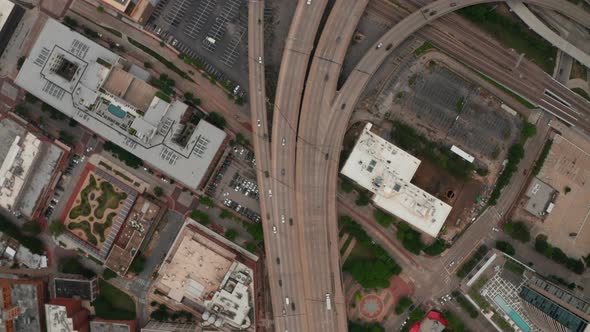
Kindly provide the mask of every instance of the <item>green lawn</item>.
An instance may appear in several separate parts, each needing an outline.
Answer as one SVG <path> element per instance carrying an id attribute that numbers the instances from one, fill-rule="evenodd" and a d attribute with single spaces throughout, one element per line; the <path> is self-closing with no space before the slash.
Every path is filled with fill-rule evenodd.
<path id="1" fill-rule="evenodd" d="M 94 176 L 90 175 L 88 184 L 84 188 L 81 192 L 80 197 L 80 204 L 74 207 L 70 210 L 69 217 L 71 219 L 75 219 L 80 216 L 84 216 L 86 217 L 90 215 L 91 211 L 91 207 L 89 203 L 88 195 L 89 195 L 91 191 L 97 189 L 97 182 Z"/>
<path id="2" fill-rule="evenodd" d="M 94 245 L 97 245 L 98 243 L 97 239 L 94 235 L 91 230 L 91 226 L 89 222 L 85 220 L 83 220 L 79 222 L 72 222 L 68 224 L 68 228 L 71 230 L 80 229 L 84 232 L 87 238 L 88 242 Z"/>
<path id="3" fill-rule="evenodd" d="M 99 219 L 101 219 L 104 217 L 104 213 L 106 209 L 116 209 L 123 200 L 127 198 L 127 194 L 125 192 L 117 193 L 113 187 L 109 182 L 104 181 L 100 183 L 101 195 L 97 198 L 98 205 L 94 211 L 94 216 Z"/>
<path id="4" fill-rule="evenodd" d="M 136 318 L 135 302 L 131 297 L 119 289 L 102 279 L 100 279 L 99 282 L 100 294 L 96 300 L 92 304 L 95 308 L 96 312 L 96 316 L 106 319 L 121 320 L 132 320 Z"/>
<path id="5" fill-rule="evenodd" d="M 96 222 L 92 224 L 94 234 L 96 234 L 100 237 L 100 241 L 103 242 L 105 241 L 105 233 L 104 235 L 105 230 L 111 226 L 114 218 L 117 214 L 114 212 L 112 212 L 107 215 L 105 222 L 103 223 Z"/>

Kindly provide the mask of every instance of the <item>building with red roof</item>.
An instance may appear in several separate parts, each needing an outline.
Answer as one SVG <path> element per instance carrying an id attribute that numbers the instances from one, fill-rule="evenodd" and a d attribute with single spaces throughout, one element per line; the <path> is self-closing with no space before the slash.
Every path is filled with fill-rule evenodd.
<path id="1" fill-rule="evenodd" d="M 409 331 L 412 332 L 442 332 L 448 324 L 446 320 L 443 318 L 441 313 L 437 311 L 430 311 L 423 320 L 414 324 Z"/>

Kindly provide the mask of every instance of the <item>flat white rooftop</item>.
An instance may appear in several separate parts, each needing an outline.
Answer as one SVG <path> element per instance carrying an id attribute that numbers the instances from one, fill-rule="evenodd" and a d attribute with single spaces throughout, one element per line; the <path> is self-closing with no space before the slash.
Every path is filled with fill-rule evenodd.
<path id="1" fill-rule="evenodd" d="M 0 29 L 2 29 L 15 6 L 16 5 L 12 2 L 8 0 L 0 0 Z"/>
<path id="2" fill-rule="evenodd" d="M 121 73 L 121 57 L 56 21 L 50 18 L 46 23 L 15 81 L 20 86 L 37 97 L 101 136 L 128 151 L 191 189 L 197 189 L 207 173 L 208 167 L 214 159 L 226 136 L 225 132 L 202 120 L 195 127 L 182 117 L 189 107 L 178 100 L 169 104 L 153 96 L 137 94 L 142 93 L 148 94 L 151 90 L 129 78 L 126 72 Z M 108 91 L 118 86 L 111 84 L 108 79 L 113 75 L 132 82 L 129 86 L 120 83 L 125 90 L 138 92 L 116 95 Z M 147 99 L 152 101 L 144 115 L 141 104 Z"/>
<path id="3" fill-rule="evenodd" d="M 452 207 L 414 185 L 409 183 L 420 165 L 420 160 L 397 147 L 371 131 L 372 124 L 368 123 L 365 127 L 343 168 L 341 173 L 356 182 L 364 188 L 374 193 L 373 202 L 382 209 L 402 219 L 415 228 L 433 237 L 437 236 L 450 212 Z"/>

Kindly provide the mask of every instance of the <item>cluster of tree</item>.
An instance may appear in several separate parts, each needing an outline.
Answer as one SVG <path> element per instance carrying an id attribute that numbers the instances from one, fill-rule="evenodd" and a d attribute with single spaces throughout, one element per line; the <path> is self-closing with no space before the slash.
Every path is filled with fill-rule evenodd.
<path id="1" fill-rule="evenodd" d="M 483 5 L 470 6 L 459 10 L 458 13 L 469 20 L 477 24 L 502 42 L 508 48 L 514 48 L 520 53 L 526 53 L 528 58 L 540 65 L 546 70 L 548 70 L 547 66 L 553 63 L 556 52 L 555 48 L 541 37 L 528 31 L 525 25 L 509 16 L 496 12 L 494 4 L 481 4 Z"/>
<path id="2" fill-rule="evenodd" d="M 550 275 L 550 276 L 546 278 L 555 283 L 560 284 L 567 287 L 568 289 L 573 290 L 576 288 L 576 284 L 573 282 L 569 282 L 564 279 L 561 277 L 554 275 Z"/>
<path id="3" fill-rule="evenodd" d="M 423 242 L 421 241 L 421 237 L 420 233 L 411 228 L 408 224 L 404 222 L 397 223 L 397 237 L 401 242 L 405 249 L 415 254 L 415 255 L 419 255 L 422 250 L 425 246 Z"/>
<path id="4" fill-rule="evenodd" d="M 348 193 L 352 192 L 355 188 L 355 186 L 354 184 L 349 178 L 345 177 L 341 177 L 340 182 L 340 186 L 341 190 L 347 193 Z"/>
<path id="5" fill-rule="evenodd" d="M 358 196 L 356 200 L 355 199 L 355 204 L 358 206 L 367 206 L 370 202 L 371 196 L 368 190 L 363 189 L 359 189 L 358 192 Z"/>
<path id="6" fill-rule="evenodd" d="M 447 322 L 448 324 L 444 331 L 453 332 L 467 332 L 469 331 L 463 322 L 455 315 L 448 310 L 443 311 L 443 317 Z"/>
<path id="7" fill-rule="evenodd" d="M 220 129 L 224 129 L 226 125 L 226 120 L 223 116 L 216 112 L 210 112 L 207 116 L 206 121 L 219 128 Z"/>
<path id="8" fill-rule="evenodd" d="M 396 314 L 400 315 L 406 311 L 413 303 L 410 298 L 406 297 L 402 297 L 398 302 L 398 303 L 395 309 Z"/>
<path id="9" fill-rule="evenodd" d="M 420 134 L 413 128 L 400 122 L 393 122 L 392 141 L 398 146 L 404 150 L 416 155 L 427 159 L 438 167 L 445 170 L 458 179 L 465 179 L 469 178 L 475 166 L 453 153 L 447 148 L 429 140 L 424 136 Z"/>
<path id="10" fill-rule="evenodd" d="M 107 268 L 103 271 L 103 275 L 102 276 L 104 280 L 109 280 L 117 277 L 117 274 L 115 272 L 108 268 Z"/>
<path id="11" fill-rule="evenodd" d="M 73 257 L 65 257 L 60 259 L 58 263 L 58 271 L 68 274 L 79 274 L 84 276 L 87 278 L 92 278 L 96 276 L 95 272 L 91 270 L 83 265 L 81 263 L 78 256 Z"/>
<path id="12" fill-rule="evenodd" d="M 513 144 L 509 149 L 507 159 L 508 161 L 504 169 L 498 178 L 496 184 L 496 186 L 490 196 L 488 203 L 490 205 L 495 205 L 500 196 L 502 189 L 509 184 L 510 180 L 512 176 L 516 171 L 519 163 L 524 156 L 524 149 L 522 144 Z"/>
<path id="13" fill-rule="evenodd" d="M 468 261 L 467 261 L 458 269 L 457 273 L 456 273 L 458 277 L 462 278 L 466 277 L 469 273 L 486 254 L 488 251 L 488 247 L 485 245 L 481 245 Z"/>
<path id="14" fill-rule="evenodd" d="M 525 243 L 529 242 L 531 238 L 529 230 L 525 223 L 521 221 L 510 221 L 505 224 L 503 228 L 506 233 L 511 237 L 521 242 Z"/>
<path id="15" fill-rule="evenodd" d="M 359 259 L 353 259 L 349 258 L 343 266 L 343 270 L 349 272 L 364 288 L 385 288 L 389 286 L 389 279 L 394 275 L 398 275 L 402 270 L 400 266 L 396 263 L 382 247 L 376 244 L 372 240 L 366 233 L 361 226 L 348 216 L 341 216 L 340 221 L 343 231 L 351 235 L 362 245 L 371 250 L 371 254 L 375 259 L 371 260 Z"/>
<path id="16" fill-rule="evenodd" d="M 54 237 L 56 237 L 64 233 L 65 229 L 65 227 L 63 223 L 62 223 L 58 220 L 54 220 L 49 226 L 49 230 Z"/>
<path id="17" fill-rule="evenodd" d="M 201 104 L 201 100 L 195 96 L 194 95 L 193 93 L 189 92 L 185 92 L 183 96 L 184 98 L 184 102 L 194 107 L 198 106 Z"/>
<path id="18" fill-rule="evenodd" d="M 191 218 L 200 223 L 203 225 L 208 225 L 212 222 L 211 221 L 208 215 L 202 211 L 196 209 L 191 212 Z"/>
<path id="19" fill-rule="evenodd" d="M 119 289 L 100 278 L 99 283 L 100 292 L 96 300 L 92 304 L 95 310 L 96 316 L 104 319 L 121 320 L 132 320 L 136 319 L 135 304 L 131 297 Z"/>
<path id="20" fill-rule="evenodd" d="M 387 228 L 391 225 L 396 221 L 395 217 L 388 213 L 384 212 L 381 210 L 376 208 L 373 212 L 374 219 L 382 226 Z"/>
<path id="21" fill-rule="evenodd" d="M 152 302 L 152 306 L 158 306 L 158 308 L 151 313 L 150 316 L 153 320 L 166 322 L 173 321 L 181 321 L 190 322 L 194 320 L 194 316 L 190 312 L 182 310 L 182 311 L 171 312 L 167 306 L 163 304 L 159 304 L 155 302 Z"/>
<path id="22" fill-rule="evenodd" d="M 496 241 L 496 249 L 497 249 L 509 255 L 513 256 L 515 253 L 516 252 L 513 246 L 509 243 L 505 241 Z"/>
<path id="23" fill-rule="evenodd" d="M 548 140 L 545 144 L 541 153 L 538 159 L 536 160 L 532 170 L 532 174 L 535 176 L 538 175 L 550 151 L 552 146 L 553 141 L 552 140 Z"/>
<path id="24" fill-rule="evenodd" d="M 547 240 L 547 236 L 541 234 L 536 237 L 535 242 L 535 250 L 556 262 L 564 266 L 577 274 L 581 274 L 584 272 L 585 268 L 584 262 L 580 259 L 571 258 L 566 255 L 560 248 L 552 246 Z"/>
<path id="25" fill-rule="evenodd" d="M 141 255 L 141 253 L 137 253 L 136 257 L 134 259 L 130 265 L 129 267 L 129 271 L 135 274 L 139 274 L 140 273 L 144 270 L 145 266 L 146 260 L 145 256 Z"/>
<path id="26" fill-rule="evenodd" d="M 468 313 L 470 317 L 474 319 L 478 317 L 479 313 L 478 309 L 470 302 L 458 291 L 457 292 L 456 290 L 452 292 L 453 299 L 454 298 L 460 306 L 462 308 Z"/>
<path id="27" fill-rule="evenodd" d="M 38 254 L 43 254 L 44 250 L 43 242 L 34 235 L 29 235 L 22 231 L 6 217 L 0 214 L 0 232 L 1 232 L 17 240 L 20 244 L 28 249 L 33 253 Z"/>
<path id="28" fill-rule="evenodd" d="M 143 165 L 143 161 L 139 158 L 115 144 L 109 141 L 106 141 L 103 146 L 104 150 L 109 151 L 128 166 L 134 168 L 138 168 Z"/>
<path id="29" fill-rule="evenodd" d="M 154 78 L 151 80 L 151 84 L 156 87 L 164 93 L 168 95 L 168 96 L 175 95 L 175 81 L 171 78 L 165 73 L 161 73 L 163 74 L 160 74 L 159 78 Z"/>
<path id="30" fill-rule="evenodd" d="M 182 77 L 192 82 L 194 82 L 187 73 L 183 71 L 175 65 L 170 61 L 159 54 L 150 48 L 135 40 L 129 37 L 128 36 L 128 41 L 133 45 L 153 57 L 157 60 L 162 63 L 168 68 L 176 73 Z M 165 42 L 161 42 L 161 46 L 165 46 Z"/>
<path id="31" fill-rule="evenodd" d="M 383 332 L 386 330 L 378 323 L 370 323 L 348 321 L 348 330 L 351 332 Z"/>
<path id="32" fill-rule="evenodd" d="M 214 207 L 215 205 L 212 198 L 208 196 L 204 195 L 200 195 L 202 196 L 199 196 L 199 202 L 204 205 L 210 208 Z"/>

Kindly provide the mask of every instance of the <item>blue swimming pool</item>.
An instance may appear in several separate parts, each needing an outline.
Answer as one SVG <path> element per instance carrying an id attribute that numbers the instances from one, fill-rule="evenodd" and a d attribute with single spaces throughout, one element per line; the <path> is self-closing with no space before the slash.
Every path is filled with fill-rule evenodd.
<path id="1" fill-rule="evenodd" d="M 517 325 L 522 331 L 526 332 L 530 332 L 531 328 L 528 325 L 517 312 L 510 307 L 507 303 L 500 295 L 495 295 L 497 296 L 493 299 L 500 307 Z"/>
<path id="2" fill-rule="evenodd" d="M 125 117 L 127 113 L 117 105 L 110 104 L 108 107 L 108 111 L 115 116 L 122 119 L 123 118 Z"/>

